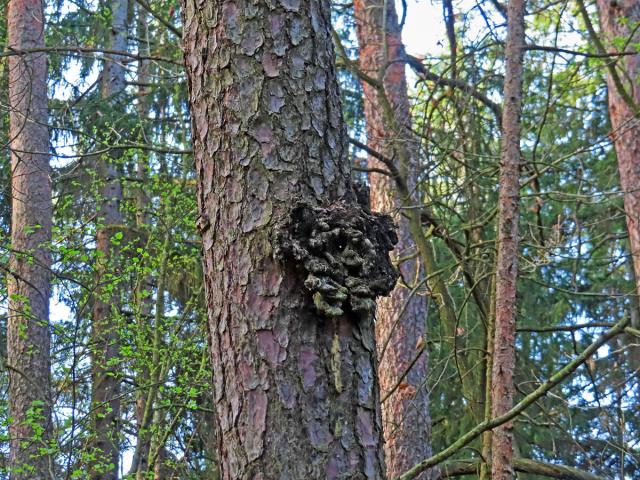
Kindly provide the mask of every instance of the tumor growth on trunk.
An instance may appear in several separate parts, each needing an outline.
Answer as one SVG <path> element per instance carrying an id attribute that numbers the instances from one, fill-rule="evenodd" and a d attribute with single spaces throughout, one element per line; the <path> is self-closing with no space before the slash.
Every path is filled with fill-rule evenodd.
<path id="1" fill-rule="evenodd" d="M 397 242 L 394 225 L 388 216 L 370 213 L 367 206 L 343 202 L 317 207 L 300 200 L 293 207 L 285 222 L 279 226 L 276 235 L 276 258 L 294 262 L 297 268 L 307 274 L 303 284 L 311 293 L 316 310 L 323 315 L 329 317 L 341 316 L 350 311 L 366 317 L 375 313 L 375 298 L 388 294 L 395 285 L 398 275 L 389 257 L 389 253 Z"/>

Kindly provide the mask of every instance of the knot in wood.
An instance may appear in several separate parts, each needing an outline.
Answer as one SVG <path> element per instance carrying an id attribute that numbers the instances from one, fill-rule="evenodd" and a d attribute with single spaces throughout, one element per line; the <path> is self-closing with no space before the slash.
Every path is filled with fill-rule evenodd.
<path id="1" fill-rule="evenodd" d="M 297 269 L 306 275 L 304 285 L 311 294 L 315 308 L 321 314 L 328 317 L 340 316 L 350 311 L 364 316 L 374 313 L 376 297 L 387 295 L 394 287 L 399 275 L 392 263 L 389 254 L 398 240 L 392 219 L 388 216 L 368 211 L 358 204 L 348 204 L 342 201 L 323 206 L 316 206 L 302 200 L 295 203 L 286 219 L 278 225 L 275 238 L 275 256 L 280 260 L 295 263 Z"/>

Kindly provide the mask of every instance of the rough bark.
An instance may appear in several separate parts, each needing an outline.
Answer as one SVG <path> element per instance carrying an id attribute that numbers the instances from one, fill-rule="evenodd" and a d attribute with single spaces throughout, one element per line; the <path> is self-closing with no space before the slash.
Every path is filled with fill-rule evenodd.
<path id="1" fill-rule="evenodd" d="M 491 407 L 493 419 L 510 410 L 513 406 L 515 391 L 513 380 L 515 365 L 515 339 L 517 308 L 518 253 L 519 249 L 518 224 L 519 216 L 519 180 L 523 69 L 524 25 L 524 10 L 525 0 L 510 0 L 508 6 L 507 37 L 505 51 L 505 76 L 502 127 L 503 136 L 500 163 L 499 196 L 498 243 L 497 247 L 495 324 L 493 350 Z M 515 476 L 513 465 L 513 422 L 507 422 L 493 430 L 491 451 L 492 457 L 491 468 L 493 480 L 512 480 Z"/>
<path id="2" fill-rule="evenodd" d="M 624 204 L 631 251 L 631 258 L 635 273 L 637 293 L 640 296 L 640 232 L 640 129 L 637 118 L 640 104 L 640 55 L 629 55 L 618 58 L 613 71 L 619 71 L 618 79 L 610 72 L 607 79 L 609 111 L 621 185 L 624 195 Z M 613 2 L 606 0 L 598 0 L 597 3 L 601 27 L 607 39 L 611 41 L 615 38 L 623 39 L 626 45 L 640 41 L 636 26 L 640 20 L 640 4 L 633 0 L 620 0 Z"/>
<path id="3" fill-rule="evenodd" d="M 52 431 L 51 416 L 49 310 L 51 257 L 50 248 L 52 221 L 52 191 L 48 153 L 49 147 L 47 93 L 47 59 L 44 53 L 12 55 L 8 58 L 9 83 L 12 214 L 11 233 L 11 253 L 7 283 L 8 295 L 7 356 L 9 380 L 10 450 L 11 479 L 49 478 L 53 467 L 50 456 L 40 453 L 39 449 L 48 447 Z M 11 0 L 8 5 L 8 47 L 18 50 L 35 49 L 44 47 L 44 18 L 43 5 L 40 0 Z"/>
<path id="4" fill-rule="evenodd" d="M 375 343 L 369 293 L 380 285 L 359 275 L 388 260 L 388 252 L 381 253 L 374 265 L 368 255 L 378 242 L 371 235 L 378 218 L 357 205 L 351 184 L 346 135 L 339 102 L 330 29 L 329 3 L 324 0 L 283 0 L 277 3 L 237 1 L 189 0 L 183 1 L 185 58 L 189 84 L 200 215 L 198 225 L 203 238 L 203 256 L 214 381 L 214 398 L 222 479 L 380 479 L 385 478 L 375 356 Z M 339 277 L 348 269 L 356 276 Z"/>
<path id="5" fill-rule="evenodd" d="M 110 289 L 113 278 L 110 274 L 118 263 L 118 245 L 112 241 L 113 234 L 122 231 L 123 219 L 120 207 L 123 198 L 118 164 L 118 150 L 113 150 L 110 155 L 105 155 L 98 160 L 98 173 L 102 184 L 97 222 L 96 245 L 97 255 L 96 275 L 98 284 L 94 297 L 92 332 L 92 386 L 93 454 L 96 458 L 91 464 L 90 477 L 97 480 L 116 480 L 118 475 L 120 422 L 120 376 L 119 355 L 120 341 L 118 329 L 119 306 L 117 288 Z M 104 102 L 114 102 L 125 90 L 125 70 L 120 55 L 106 55 L 101 80 L 101 96 Z M 126 51 L 128 0 L 116 0 L 111 3 L 111 25 L 109 31 L 107 49 L 114 51 Z M 112 129 L 111 124 L 104 129 Z M 114 103 L 110 108 L 116 108 Z"/>
<path id="6" fill-rule="evenodd" d="M 385 438 L 385 453 L 388 475 L 394 478 L 421 460 L 431 455 L 431 421 L 429 413 L 429 400 L 426 379 L 428 365 L 427 351 L 418 347 L 425 342 L 426 303 L 423 295 L 412 294 L 409 286 L 399 284 L 390 296 L 379 300 L 376 315 L 376 336 L 379 348 L 379 376 L 380 388 L 386 398 L 382 406 L 383 429 Z M 394 142 L 403 142 L 409 155 L 409 165 L 397 165 L 413 183 L 417 175 L 418 142 L 411 131 L 411 121 L 401 35 L 394 3 L 380 0 L 358 0 L 353 4 L 359 45 L 360 67 L 366 75 L 380 80 L 384 87 L 384 92 L 402 131 L 395 131 L 385 124 L 378 89 L 367 82 L 362 82 L 368 147 L 393 159 Z M 403 202 L 398 193 L 393 179 L 386 175 L 373 173 L 369 176 L 372 210 L 396 215 L 399 227 L 395 258 L 414 257 L 400 265 L 402 276 L 409 285 L 419 279 L 420 266 L 407 220 L 397 214 Z M 371 168 L 387 169 L 385 165 L 370 155 L 368 162 Z"/>

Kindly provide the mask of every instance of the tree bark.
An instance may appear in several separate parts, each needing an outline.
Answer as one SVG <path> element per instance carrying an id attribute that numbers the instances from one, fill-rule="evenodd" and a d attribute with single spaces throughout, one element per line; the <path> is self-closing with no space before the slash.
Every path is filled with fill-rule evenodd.
<path id="1" fill-rule="evenodd" d="M 419 280 L 420 266 L 407 220 L 397 214 L 403 202 L 398 193 L 393 178 L 372 172 L 369 177 L 372 210 L 395 215 L 399 227 L 395 258 L 414 257 L 400 264 L 402 276 L 409 285 L 397 286 L 390 296 L 379 300 L 376 315 L 376 337 L 379 348 L 379 376 L 380 388 L 386 399 L 382 406 L 382 417 L 385 440 L 385 455 L 388 475 L 394 478 L 423 459 L 431 456 L 431 421 L 429 413 L 429 399 L 426 381 L 428 366 L 427 349 L 417 347 L 424 344 L 427 311 L 424 296 L 411 293 L 411 284 Z M 411 130 L 411 119 L 401 33 L 394 2 L 379 0 L 357 0 L 354 4 L 357 37 L 360 47 L 360 67 L 365 74 L 380 81 L 401 131 L 395 131 L 385 124 L 378 89 L 366 81 L 362 81 L 368 147 L 393 159 L 394 142 L 403 142 L 409 155 L 409 165 L 397 165 L 411 184 L 409 188 L 413 190 L 418 172 L 417 161 L 419 145 Z M 369 167 L 386 169 L 386 165 L 369 155 Z M 421 478 L 427 478 L 426 472 Z"/>
<path id="2" fill-rule="evenodd" d="M 189 84 L 200 215 L 197 223 L 203 239 L 203 257 L 210 337 L 221 474 L 222 479 L 290 479 L 385 478 L 372 313 L 373 297 L 365 290 L 390 291 L 397 276 L 387 277 L 381 289 L 365 278 L 377 264 L 389 263 L 388 249 L 375 239 L 373 223 L 384 221 L 357 204 L 351 184 L 346 132 L 341 113 L 331 37 L 329 3 L 324 0 L 287 0 L 270 4 L 228 0 L 183 1 L 185 59 Z M 362 264 L 352 252 L 376 246 Z M 355 261 L 351 274 L 341 277 L 351 259 Z"/>
<path id="3" fill-rule="evenodd" d="M 519 181 L 523 70 L 523 50 L 525 41 L 524 24 L 525 0 L 510 0 L 508 5 L 507 36 L 505 54 L 506 71 L 505 76 L 502 127 L 503 134 L 500 164 L 499 195 L 498 242 L 497 248 L 495 325 L 493 348 L 492 383 L 491 405 L 493 419 L 513 408 L 515 389 L 513 381 L 515 365 L 515 339 L 517 308 L 517 289 L 519 238 L 518 234 L 519 206 Z M 509 421 L 492 431 L 491 468 L 493 480 L 512 480 L 515 476 L 513 465 L 513 423 Z"/>
<path id="4" fill-rule="evenodd" d="M 90 478 L 97 480 L 114 480 L 118 479 L 120 422 L 121 403 L 120 398 L 120 362 L 119 358 L 120 340 L 118 326 L 120 303 L 118 289 L 111 274 L 118 264 L 118 245 L 113 240 L 115 233 L 122 231 L 123 217 L 120 207 L 123 197 L 118 163 L 119 151 L 114 149 L 109 155 L 102 156 L 98 161 L 98 173 L 102 184 L 97 222 L 98 226 L 96 238 L 97 262 L 96 266 L 97 286 L 94 298 L 92 333 L 92 395 L 93 443 L 95 459 L 91 464 Z M 117 108 L 114 100 L 125 91 L 125 69 L 120 55 L 106 55 L 101 78 L 101 98 L 112 108 Z M 107 49 L 114 51 L 127 51 L 127 26 L 128 0 L 116 0 L 111 3 L 111 23 L 109 31 Z M 110 131 L 114 125 L 106 125 L 105 130 Z"/>
<path id="5" fill-rule="evenodd" d="M 49 312 L 51 255 L 50 250 L 52 222 L 52 189 L 50 173 L 47 92 L 47 59 L 44 53 L 17 54 L 9 57 L 9 131 L 11 158 L 11 187 L 12 195 L 11 252 L 7 285 L 8 296 L 7 355 L 9 380 L 10 450 L 10 474 L 12 479 L 51 478 L 53 466 L 51 456 L 41 453 L 40 449 L 49 447 L 52 431 L 51 417 Z M 17 50 L 35 49 L 44 47 L 44 18 L 43 3 L 39 0 L 11 0 L 8 5 L 8 47 Z"/>

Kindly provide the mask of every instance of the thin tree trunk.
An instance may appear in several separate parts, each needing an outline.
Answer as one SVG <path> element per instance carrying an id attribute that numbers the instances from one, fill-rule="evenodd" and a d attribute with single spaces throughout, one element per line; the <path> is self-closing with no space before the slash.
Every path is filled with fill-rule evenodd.
<path id="1" fill-rule="evenodd" d="M 147 399 L 150 389 L 154 388 L 150 371 L 154 364 L 150 360 L 148 355 L 142 354 L 136 368 L 136 416 L 137 430 L 136 445 L 131 465 L 130 472 L 138 480 L 144 479 L 149 469 L 149 456 L 151 435 L 147 405 Z M 153 308 L 152 292 L 154 287 L 154 281 L 151 275 L 144 275 L 141 280 L 136 290 L 137 304 L 137 324 L 139 328 L 136 336 L 140 339 L 139 352 L 146 351 L 152 346 L 151 323 Z M 148 97 L 150 93 L 149 85 L 151 81 L 150 72 L 150 62 L 146 60 L 139 60 L 137 72 L 138 92 L 137 110 L 139 125 L 139 142 L 143 144 L 150 144 L 146 128 L 148 120 L 150 103 Z M 136 192 L 136 224 L 140 232 L 145 231 L 150 237 L 148 211 L 150 207 L 150 200 L 145 190 L 148 167 L 148 155 L 144 152 L 139 152 L 136 165 L 136 178 L 140 182 Z M 141 55 L 150 56 L 149 33 L 149 15 L 143 7 L 137 4 L 137 19 L 136 23 L 137 31 L 138 50 Z M 149 387 L 143 389 L 144 384 Z"/>
<path id="2" fill-rule="evenodd" d="M 290 479 L 385 478 L 372 311 L 374 294 L 388 293 L 395 283 L 388 257 L 393 235 L 387 219 L 366 212 L 366 206 L 357 204 L 352 188 L 346 136 L 334 68 L 329 3 L 324 0 L 286 0 L 274 4 L 205 0 L 183 1 L 185 58 L 189 83 L 200 214 L 198 226 L 203 238 L 203 256 L 210 336 L 221 473 L 222 479 Z"/>
<path id="3" fill-rule="evenodd" d="M 429 413 L 429 399 L 426 381 L 428 365 L 427 350 L 423 348 L 427 313 L 424 296 L 410 293 L 411 283 L 419 280 L 420 266 L 407 220 L 396 213 L 403 202 L 399 196 L 393 179 L 388 176 L 372 173 L 370 177 L 371 201 L 372 210 L 395 215 L 399 225 L 399 241 L 396 247 L 395 258 L 414 257 L 401 265 L 402 276 L 410 286 L 398 286 L 390 296 L 379 300 L 376 315 L 376 336 L 379 348 L 379 377 L 380 387 L 386 399 L 382 406 L 383 429 L 385 438 L 385 454 L 388 475 L 393 478 L 431 454 L 431 419 Z M 360 68 L 368 75 L 381 81 L 401 131 L 395 131 L 385 126 L 378 90 L 367 82 L 363 82 L 365 115 L 367 128 L 367 146 L 392 158 L 394 142 L 403 142 L 410 156 L 408 165 L 401 166 L 413 189 L 417 175 L 418 142 L 411 131 L 411 121 L 401 35 L 394 2 L 383 0 L 358 0 L 353 4 L 360 47 Z M 386 169 L 380 161 L 370 156 L 369 167 Z"/>
<path id="4" fill-rule="evenodd" d="M 519 206 L 519 181 L 523 70 L 524 22 L 525 0 L 510 0 L 508 6 L 508 21 L 505 60 L 506 65 L 502 127 L 503 136 L 500 165 L 498 234 L 496 280 L 495 334 L 493 344 L 492 387 L 491 405 L 493 419 L 513 408 L 515 390 L 513 380 L 515 365 L 515 339 L 517 308 L 517 289 L 519 238 L 518 234 Z M 513 465 L 513 422 L 508 422 L 493 430 L 491 451 L 492 457 L 491 468 L 493 480 L 512 480 L 515 476 Z"/>
<path id="5" fill-rule="evenodd" d="M 12 479 L 52 478 L 53 464 L 50 456 L 41 454 L 39 449 L 48 448 L 52 433 L 51 419 L 49 309 L 51 256 L 50 249 L 52 222 L 52 188 L 50 175 L 47 92 L 47 60 L 44 52 L 10 56 L 8 61 L 9 73 L 9 85 L 12 212 L 11 239 L 12 250 L 7 281 L 8 298 L 7 357 L 9 378 L 10 452 L 10 474 Z M 39 0 L 10 0 L 8 6 L 8 46 L 17 51 L 44 47 L 44 18 L 43 3 Z"/>
<path id="6" fill-rule="evenodd" d="M 159 386 L 166 376 L 166 366 L 161 357 L 161 351 L 166 348 L 163 344 L 163 325 L 165 309 L 166 284 L 168 273 L 167 269 L 169 260 L 170 234 L 166 231 L 162 249 L 156 294 L 155 313 L 152 329 L 151 362 L 148 381 L 150 386 L 146 394 L 145 407 L 142 422 L 143 434 L 140 438 L 145 449 L 146 458 L 143 462 L 147 470 L 138 469 L 136 480 L 143 480 L 146 476 L 148 471 L 152 471 L 154 467 L 153 457 L 155 448 L 161 448 L 155 445 L 157 437 L 163 433 L 157 420 L 164 412 L 158 411 L 154 408 L 159 394 Z M 151 431 L 155 425 L 157 427 L 155 432 Z"/>
<path id="7" fill-rule="evenodd" d="M 98 229 L 96 235 L 96 247 L 98 256 L 96 269 L 98 284 L 94 297 L 92 335 L 92 410 L 94 437 L 92 444 L 96 458 L 91 467 L 91 478 L 97 480 L 114 480 L 118 478 L 120 422 L 120 367 L 119 355 L 120 341 L 118 326 L 120 304 L 118 287 L 113 285 L 111 275 L 118 263 L 118 244 L 112 241 L 114 234 L 123 230 L 123 216 L 120 209 L 122 194 L 118 161 L 119 153 L 117 149 L 98 160 L 99 177 L 103 183 L 98 214 Z M 104 102 L 111 102 L 125 91 L 125 71 L 122 58 L 116 55 L 108 55 L 105 59 L 101 81 L 101 96 Z M 127 26 L 128 0 L 116 0 L 111 3 L 111 23 L 107 48 L 116 51 L 127 51 Z M 112 102 L 111 108 L 116 108 Z"/>
<path id="8" fill-rule="evenodd" d="M 484 387 L 484 397 L 485 401 L 484 408 L 484 421 L 490 421 L 492 417 L 492 376 L 495 328 L 495 313 L 496 303 L 492 302 L 487 319 L 486 335 L 485 340 L 486 345 L 485 350 L 486 359 L 484 363 L 484 379 L 483 383 Z M 487 480 L 491 474 L 490 470 L 492 437 L 491 430 L 488 430 L 482 434 L 482 446 L 481 455 L 482 461 L 480 466 L 479 477 L 480 480 Z M 492 278 L 489 291 L 494 297 L 496 277 Z"/>

